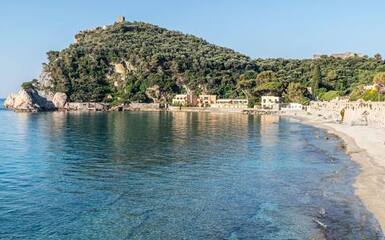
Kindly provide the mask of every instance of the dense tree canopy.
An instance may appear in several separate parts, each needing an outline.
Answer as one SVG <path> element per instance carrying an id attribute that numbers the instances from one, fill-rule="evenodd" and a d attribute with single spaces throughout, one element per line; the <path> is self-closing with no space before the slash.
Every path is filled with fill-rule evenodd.
<path id="1" fill-rule="evenodd" d="M 49 67 L 54 83 L 54 90 L 66 92 L 72 101 L 104 101 L 109 94 L 116 99 L 144 101 L 148 100 L 145 92 L 147 88 L 155 85 L 159 86 L 160 90 L 167 99 L 174 93 L 188 89 L 204 91 L 223 96 L 237 96 L 242 93 L 237 91 L 236 84 L 241 75 L 247 70 L 256 70 L 256 65 L 247 57 L 232 50 L 216 46 L 196 37 L 168 30 L 149 24 L 137 22 L 125 22 L 106 27 L 80 33 L 75 37 L 77 42 L 60 52 L 48 52 Z M 120 72 L 115 71 L 118 64 L 123 68 Z"/>
<path id="2" fill-rule="evenodd" d="M 323 96 L 342 96 L 351 94 L 361 86 L 372 83 L 374 76 L 380 72 L 385 72 L 385 65 L 379 53 L 373 58 L 357 56 L 343 59 L 324 56 L 318 59 L 291 60 L 281 59 L 259 59 L 253 60 L 246 56 L 229 49 L 210 44 L 203 39 L 158 27 L 150 24 L 138 22 L 125 22 L 81 32 L 75 36 L 76 41 L 67 48 L 61 51 L 52 51 L 48 53 L 48 59 L 47 68 L 52 79 L 52 91 L 66 92 L 72 101 L 101 101 L 124 102 L 135 101 L 146 102 L 153 98 L 148 94 L 148 89 L 158 89 L 159 101 L 169 101 L 175 94 L 193 90 L 197 93 L 207 93 L 216 94 L 222 97 L 238 97 L 256 99 L 265 94 L 284 96 L 286 101 L 298 101 L 303 102 Z"/>
<path id="3" fill-rule="evenodd" d="M 385 72 L 385 64 L 381 57 L 377 55 L 372 58 L 365 56 L 356 56 L 343 59 L 325 56 L 318 59 L 291 60 L 279 59 L 259 59 L 255 61 L 260 71 L 272 71 L 276 74 L 276 78 L 284 85 L 284 92 L 279 95 L 284 95 L 288 90 L 289 83 L 293 82 L 301 84 L 301 86 L 309 89 L 308 93 L 312 92 L 311 98 L 321 100 L 339 96 L 349 96 L 358 88 L 362 89 L 366 85 L 372 85 L 374 76 L 379 73 Z M 290 99 L 286 98 L 287 102 Z"/>

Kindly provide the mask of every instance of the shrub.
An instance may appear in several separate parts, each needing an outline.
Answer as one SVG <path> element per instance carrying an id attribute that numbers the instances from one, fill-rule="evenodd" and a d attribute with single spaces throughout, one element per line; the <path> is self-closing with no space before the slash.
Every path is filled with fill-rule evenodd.
<path id="1" fill-rule="evenodd" d="M 385 72 L 381 72 L 379 73 L 378 73 L 374 76 L 373 81 L 374 84 L 379 84 L 384 85 L 385 83 Z"/>
<path id="2" fill-rule="evenodd" d="M 363 100 L 368 101 L 383 101 L 385 100 L 385 96 L 384 95 L 379 93 L 377 90 L 373 89 L 374 90 L 369 90 L 364 93 L 362 97 Z"/>
<path id="3" fill-rule="evenodd" d="M 356 101 L 360 99 L 362 99 L 362 97 L 365 92 L 365 91 L 362 86 L 358 86 L 360 87 L 355 88 L 350 95 L 349 100 L 352 101 Z"/>
<path id="4" fill-rule="evenodd" d="M 27 89 L 34 88 L 35 86 L 38 82 L 38 80 L 34 79 L 31 81 L 24 82 L 21 84 L 21 88 L 26 90 Z"/>
<path id="5" fill-rule="evenodd" d="M 319 99 L 323 101 L 330 101 L 336 98 L 340 97 L 340 93 L 337 91 L 330 91 L 320 94 Z"/>

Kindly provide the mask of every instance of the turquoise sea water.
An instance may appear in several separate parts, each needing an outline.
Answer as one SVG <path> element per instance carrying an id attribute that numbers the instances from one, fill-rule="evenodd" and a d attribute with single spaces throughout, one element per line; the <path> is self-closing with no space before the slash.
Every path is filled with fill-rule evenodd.
<path id="1" fill-rule="evenodd" d="M 360 170 L 343 152 L 341 141 L 321 130 L 285 119 L 269 116 L 261 117 L 232 114 L 178 113 L 48 113 L 32 114 L 16 113 L 0 110 L 0 239 L 308 239 L 315 236 L 323 235 L 328 239 L 381 239 L 378 224 L 353 194 L 352 182 Z M 328 226 L 325 231 L 313 219 L 317 219 Z"/>

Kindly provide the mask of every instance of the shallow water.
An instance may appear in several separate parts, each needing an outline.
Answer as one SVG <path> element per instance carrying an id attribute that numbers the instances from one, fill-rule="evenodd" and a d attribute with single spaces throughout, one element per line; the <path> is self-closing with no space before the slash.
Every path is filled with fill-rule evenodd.
<path id="1" fill-rule="evenodd" d="M 321 130 L 285 119 L 271 116 L 262 117 L 231 114 L 180 113 L 65 113 L 19 114 L 0 110 L 0 239 L 276 239 L 308 239 L 315 236 L 324 236 L 330 239 L 380 239 L 378 224 L 354 195 L 352 185 L 354 178 L 359 172 L 358 167 L 344 154 L 341 141 Z M 317 219 L 328 226 L 325 231 L 313 219 Z"/>

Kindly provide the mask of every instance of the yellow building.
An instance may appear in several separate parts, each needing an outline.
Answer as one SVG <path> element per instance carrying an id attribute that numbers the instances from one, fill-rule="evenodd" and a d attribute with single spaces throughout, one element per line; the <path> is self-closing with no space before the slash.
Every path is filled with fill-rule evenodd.
<path id="1" fill-rule="evenodd" d="M 172 100 L 172 105 L 185 106 L 187 105 L 187 94 L 179 94 L 175 96 Z"/>
<path id="2" fill-rule="evenodd" d="M 211 105 L 216 103 L 217 101 L 217 96 L 215 95 L 200 95 L 198 99 L 198 106 L 201 107 L 210 107 Z"/>
<path id="3" fill-rule="evenodd" d="M 197 100 L 196 96 L 189 94 L 177 94 L 172 100 L 172 105 L 179 106 L 196 106 L 197 104 Z"/>
<path id="4" fill-rule="evenodd" d="M 217 99 L 216 103 L 211 105 L 211 107 L 216 108 L 221 108 L 238 109 L 244 109 L 248 108 L 248 103 L 250 102 L 246 99 Z"/>

